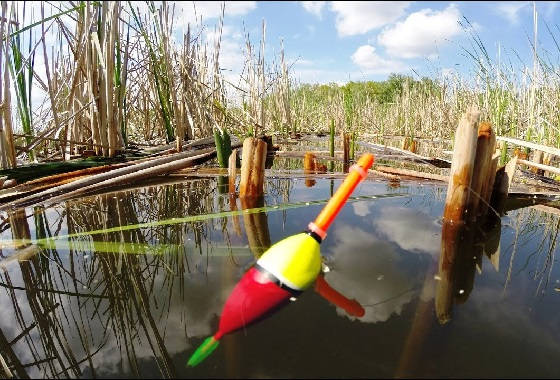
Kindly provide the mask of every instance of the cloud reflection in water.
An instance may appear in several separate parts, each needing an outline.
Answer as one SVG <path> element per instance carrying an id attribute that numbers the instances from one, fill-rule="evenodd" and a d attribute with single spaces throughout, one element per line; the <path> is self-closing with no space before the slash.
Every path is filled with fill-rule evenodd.
<path id="1" fill-rule="evenodd" d="M 435 222 L 433 217 L 419 211 L 402 207 L 384 207 L 375 213 L 368 232 L 367 225 L 362 229 L 352 225 L 339 223 L 332 232 L 330 237 L 334 243 L 326 252 L 332 270 L 324 276 L 329 284 L 350 299 L 355 298 L 365 309 L 365 315 L 360 318 L 349 316 L 339 307 L 336 312 L 353 320 L 357 319 L 364 322 L 374 323 L 387 321 L 392 315 L 400 315 L 404 306 L 419 295 L 425 278 L 425 267 L 411 267 L 409 260 L 413 259 L 418 253 L 431 255 L 429 261 L 436 260 L 439 254 L 441 227 Z M 355 202 L 353 206 L 354 213 L 360 217 L 371 213 L 367 202 Z M 421 296 L 424 301 L 433 298 L 433 292 L 424 291 Z"/>

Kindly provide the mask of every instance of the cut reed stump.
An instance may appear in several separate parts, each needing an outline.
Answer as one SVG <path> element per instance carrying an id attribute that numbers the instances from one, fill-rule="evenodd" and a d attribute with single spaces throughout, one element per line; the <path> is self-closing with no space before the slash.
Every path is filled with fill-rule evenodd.
<path id="1" fill-rule="evenodd" d="M 315 167 L 315 159 L 316 161 L 315 155 L 309 152 L 306 152 L 304 156 L 304 172 L 306 176 L 305 181 L 306 188 L 307 187 L 311 187 L 315 185 L 316 181 L 308 177 L 308 174 L 314 173 Z"/>
<path id="2" fill-rule="evenodd" d="M 306 152 L 304 156 L 304 173 L 306 176 L 305 183 L 307 187 L 311 187 L 315 185 L 316 181 L 309 177 L 308 175 L 313 174 L 326 173 L 327 169 L 325 165 L 318 163 L 317 158 L 314 154 L 310 152 Z"/>
<path id="3" fill-rule="evenodd" d="M 264 177 L 264 173 L 267 150 L 267 146 L 266 142 L 256 138 L 249 137 L 244 140 L 243 145 L 241 171 L 241 177 L 239 189 L 239 194 L 240 198 L 256 198 L 263 195 Z"/>
<path id="4" fill-rule="evenodd" d="M 228 168 L 229 186 L 229 190 L 230 194 L 235 194 L 236 188 L 236 183 L 237 169 L 236 165 L 237 159 L 237 149 L 234 149 L 230 155 L 228 159 Z"/>
<path id="5" fill-rule="evenodd" d="M 401 149 L 404 150 L 409 150 L 410 142 L 409 138 L 406 136 L 405 135 L 402 139 Z"/>
<path id="6" fill-rule="evenodd" d="M 478 131 L 478 123 L 481 113 L 475 109 L 470 109 L 467 113 L 463 114 L 455 134 L 454 150 L 443 217 L 441 250 L 438 265 L 438 280 L 435 304 L 437 318 L 440 324 L 446 324 L 451 318 L 451 309 L 454 297 L 454 267 L 461 256 L 461 249 L 466 247 L 464 240 L 471 240 L 471 235 L 465 232 L 465 222 L 477 149 Z"/>
<path id="7" fill-rule="evenodd" d="M 487 204 L 489 200 L 486 198 L 489 182 L 494 182 L 495 170 L 491 172 L 493 151 L 495 151 L 496 139 L 490 123 L 486 122 L 481 122 L 478 128 L 478 133 L 476 153 L 472 178 L 470 187 L 471 189 L 468 199 L 467 206 L 468 219 L 474 221 L 478 215 L 482 215 L 482 211 L 487 211 L 486 207 L 482 208 L 482 206 Z"/>
<path id="8" fill-rule="evenodd" d="M 416 153 L 418 149 L 418 147 L 417 143 L 415 139 L 412 139 L 409 147 L 409 151 L 413 153 Z"/>
<path id="9" fill-rule="evenodd" d="M 245 210 L 257 207 L 262 207 L 264 204 L 263 191 L 265 167 L 267 152 L 267 143 L 260 139 L 250 137 L 245 139 L 243 145 L 241 169 L 241 178 L 239 192 L 242 209 Z M 260 257 L 271 245 L 270 236 L 268 228 L 267 215 L 263 212 L 255 213 L 244 213 L 243 216 L 245 228 L 249 243 L 250 248 L 256 258 Z"/>
<path id="10" fill-rule="evenodd" d="M 454 150 L 444 211 L 444 221 L 458 222 L 463 221 L 467 208 L 477 148 L 478 132 L 478 121 L 481 113 L 478 110 L 472 109 L 462 116 L 455 134 Z"/>

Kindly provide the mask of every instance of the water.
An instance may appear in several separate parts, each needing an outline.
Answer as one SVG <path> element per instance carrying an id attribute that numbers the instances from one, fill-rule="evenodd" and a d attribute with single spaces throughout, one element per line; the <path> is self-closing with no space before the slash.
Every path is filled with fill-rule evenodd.
<path id="1" fill-rule="evenodd" d="M 173 183 L 87 197 L 46 208 L 30 208 L 11 214 L 2 214 L 0 280 L 0 354 L 16 377 L 189 377 L 298 378 L 411 377 L 559 377 L 560 275 L 555 254 L 560 216 L 530 208 L 511 211 L 498 224 L 482 233 L 469 228 L 458 249 L 462 252 L 451 272 L 438 272 L 442 234 L 441 216 L 446 189 L 440 185 L 405 182 L 395 189 L 384 182 L 368 181 L 359 186 L 354 196 L 376 196 L 348 202 L 332 226 L 321 248 L 328 271 L 324 277 L 333 289 L 361 304 L 366 312 L 362 317 L 352 316 L 327 301 L 313 289 L 259 323 L 224 337 L 216 352 L 194 369 L 185 364 L 197 346 L 216 330 L 221 308 L 232 288 L 267 245 L 304 229 L 325 203 L 341 180 L 317 179 L 313 187 L 307 187 L 303 178 L 266 180 L 266 212 L 244 213 L 241 203 L 217 192 L 216 179 L 177 180 Z M 441 325 L 437 310 L 449 311 L 450 321 Z"/>

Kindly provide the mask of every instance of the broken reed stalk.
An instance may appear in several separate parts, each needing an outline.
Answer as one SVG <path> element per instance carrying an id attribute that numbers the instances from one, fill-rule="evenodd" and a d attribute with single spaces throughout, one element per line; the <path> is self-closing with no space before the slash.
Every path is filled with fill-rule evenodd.
<path id="1" fill-rule="evenodd" d="M 409 150 L 410 142 L 410 140 L 408 136 L 403 136 L 402 144 L 401 145 L 401 149 L 404 150 Z"/>
<path id="2" fill-rule="evenodd" d="M 215 149 L 211 148 L 192 152 L 193 151 L 179 153 L 139 163 L 107 172 L 94 175 L 34 194 L 28 196 L 20 199 L 8 205 L 4 205 L 0 206 L 0 210 L 15 207 L 20 207 L 38 202 L 47 198 L 67 196 L 77 191 L 79 193 L 81 188 L 89 187 L 96 184 L 107 184 L 107 181 L 115 179 L 117 184 L 119 178 L 130 178 L 124 176 L 136 173 L 144 174 L 146 169 L 154 168 L 170 163 L 179 162 L 178 167 L 171 166 L 169 171 L 173 171 L 189 166 L 188 162 L 183 161 L 196 157 L 214 153 Z M 155 171 L 149 176 L 158 175 Z M 183 164 L 187 165 L 181 167 Z"/>
<path id="3" fill-rule="evenodd" d="M 492 173 L 490 173 L 492 158 L 495 147 L 496 139 L 490 123 L 486 122 L 479 123 L 476 152 L 471 183 L 471 191 L 468 197 L 467 208 L 468 219 L 472 221 L 480 214 L 481 206 L 489 201 L 486 196 L 489 180 L 493 182 Z"/>
<path id="4" fill-rule="evenodd" d="M 182 123 L 178 123 L 176 127 L 176 148 L 177 152 L 181 152 L 182 148 L 182 142 L 184 134 L 183 128 L 183 124 Z"/>
<path id="5" fill-rule="evenodd" d="M 549 166 L 552 160 L 552 155 L 548 153 L 544 153 L 543 160 L 542 164 Z"/>
<path id="6" fill-rule="evenodd" d="M 556 174 L 556 175 L 560 175 L 560 169 L 556 167 L 551 166 L 537 163 L 521 159 L 517 159 L 517 163 L 525 165 L 529 167 Z"/>
<path id="7" fill-rule="evenodd" d="M 121 163 L 119 164 L 105 165 L 72 171 L 40 178 L 23 183 L 11 188 L 7 192 L 1 191 L 0 194 L 0 203 L 5 196 L 22 195 L 29 192 L 36 191 L 70 182 L 84 177 L 117 169 L 135 163 Z"/>
<path id="8" fill-rule="evenodd" d="M 449 177 L 442 175 L 431 173 L 426 173 L 408 169 L 389 167 L 380 165 L 376 165 L 375 168 L 376 172 L 388 173 L 393 175 L 414 177 L 421 178 L 446 182 L 449 180 Z"/>
<path id="9" fill-rule="evenodd" d="M 497 140 L 532 149 L 533 150 L 542 150 L 543 152 L 551 154 L 555 156 L 560 156 L 560 149 L 558 148 L 546 146 L 538 144 L 531 142 L 509 137 L 501 136 L 497 136 Z"/>
<path id="10" fill-rule="evenodd" d="M 373 169 L 369 169 L 368 172 L 373 174 L 390 180 L 391 181 L 396 181 L 394 182 L 400 181 L 400 177 L 397 175 L 387 173 L 377 170 Z"/>
<path id="11" fill-rule="evenodd" d="M 463 114 L 455 134 L 454 151 L 450 173 L 450 177 L 443 216 L 445 221 L 458 222 L 463 221 L 467 208 L 476 153 L 477 149 L 478 129 L 478 121 L 480 117 L 480 112 L 472 107 L 470 110 Z"/>
<path id="12" fill-rule="evenodd" d="M 236 165 L 237 159 L 237 149 L 234 149 L 231 153 L 228 160 L 228 168 L 229 186 L 229 190 L 230 194 L 235 194 L 236 186 L 235 188 L 236 181 L 237 169 Z"/>
<path id="13" fill-rule="evenodd" d="M 267 150 L 267 144 L 263 141 L 256 138 L 249 137 L 244 140 L 243 144 L 241 173 L 241 177 L 239 189 L 239 194 L 240 198 L 247 197 L 257 198 L 263 195 L 264 173 Z"/>
<path id="14" fill-rule="evenodd" d="M 348 163 L 350 158 L 349 148 L 350 140 L 350 136 L 348 133 L 344 132 L 342 133 L 343 151 L 343 158 L 345 163 Z"/>
<path id="15" fill-rule="evenodd" d="M 354 161 L 355 155 L 356 135 L 356 134 L 355 130 L 351 135 L 350 147 L 349 158 Z"/>
<path id="16" fill-rule="evenodd" d="M 1 114 L 0 121 L 0 145 L 1 163 L 3 168 L 14 168 L 17 166 L 16 155 L 13 136 L 11 107 L 10 76 L 10 72 L 9 68 L 10 62 L 10 30 L 7 22 L 2 21 L 0 24 L 0 36 L 7 35 L 6 39 L 0 37 L 0 73 L 3 83 L 0 93 Z M 7 2 L 3 1 L 1 3 L 2 20 L 12 20 L 13 3 L 9 8 Z"/>
<path id="17" fill-rule="evenodd" d="M 505 166 L 500 168 L 496 173 L 495 180 L 491 197 L 491 204 L 499 215 L 503 215 L 506 200 L 509 192 L 509 188 L 511 184 L 516 168 L 517 164 L 520 161 L 515 155 Z"/>
<path id="18" fill-rule="evenodd" d="M 350 134 L 345 132 L 342 132 L 341 137 L 343 148 L 343 172 L 347 172 L 349 168 L 350 153 L 349 149 L 350 141 Z"/>
<path id="19" fill-rule="evenodd" d="M 410 152 L 415 153 L 417 152 L 418 148 L 417 144 L 416 139 L 412 139 L 410 143 L 409 150 Z"/>
<path id="20" fill-rule="evenodd" d="M 496 175 L 498 164 L 500 157 L 500 153 L 494 153 L 490 160 L 488 171 L 488 179 L 484 182 L 481 194 L 481 196 L 485 201 L 480 204 L 479 209 L 479 215 L 487 216 L 489 207 L 493 206 L 491 202 L 491 198 L 495 183 Z"/>
<path id="21" fill-rule="evenodd" d="M 87 186 L 83 186 L 75 190 L 56 197 L 50 200 L 51 203 L 61 201 L 72 197 L 104 188 L 131 183 L 132 182 L 165 174 L 178 170 L 190 167 L 196 164 L 199 164 L 212 158 L 216 151 L 211 148 L 206 153 L 196 152 L 190 157 L 174 160 L 170 162 L 150 167 L 127 174 L 116 177 L 110 178 L 104 181 L 91 184 Z"/>

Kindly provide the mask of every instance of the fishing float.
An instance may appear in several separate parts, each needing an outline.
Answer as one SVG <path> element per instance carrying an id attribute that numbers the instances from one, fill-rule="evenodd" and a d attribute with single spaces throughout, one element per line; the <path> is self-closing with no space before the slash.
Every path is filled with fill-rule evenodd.
<path id="1" fill-rule="evenodd" d="M 313 284 L 321 272 L 320 244 L 327 236 L 327 230 L 351 194 L 362 180 L 366 178 L 368 169 L 372 166 L 374 159 L 373 154 L 363 154 L 356 164 L 352 165 L 346 178 L 313 222 L 309 223 L 306 231 L 283 239 L 272 246 L 261 256 L 254 266 L 249 269 L 235 286 L 224 305 L 217 332 L 202 343 L 189 359 L 187 365 L 195 367 L 217 348 L 222 337 L 254 322 L 263 317 L 268 313 L 286 304 L 291 297 L 296 297 Z M 335 293 L 326 291 L 327 287 L 324 278 L 316 286 L 317 291 L 331 301 L 341 300 Z M 352 314 L 363 315 L 360 305 L 350 304 L 347 308 Z"/>

